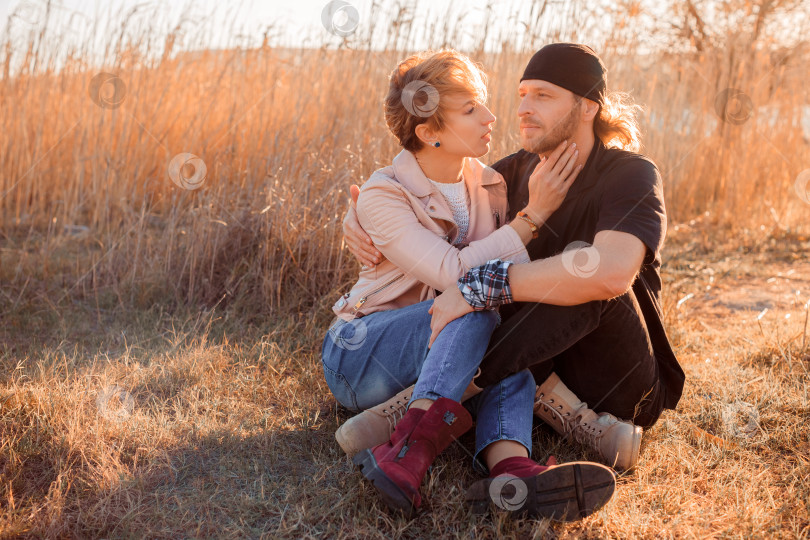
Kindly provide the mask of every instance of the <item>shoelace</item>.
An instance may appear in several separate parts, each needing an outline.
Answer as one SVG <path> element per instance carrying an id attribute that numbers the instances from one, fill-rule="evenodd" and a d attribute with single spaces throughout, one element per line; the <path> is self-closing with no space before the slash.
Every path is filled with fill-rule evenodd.
<path id="1" fill-rule="evenodd" d="M 578 415 L 571 418 L 571 411 L 562 412 L 562 404 L 555 407 L 553 397 L 543 402 L 544 393 L 541 393 L 536 399 L 536 403 L 540 403 L 543 407 L 545 411 L 549 411 L 554 414 L 554 418 L 560 422 L 567 436 L 581 443 L 589 444 L 595 448 L 599 448 L 598 441 L 602 434 L 603 430 L 586 422 L 581 421 L 582 416 Z"/>
<path id="2" fill-rule="evenodd" d="M 411 396 L 409 395 L 404 397 L 404 401 L 397 400 L 395 405 L 390 405 L 388 410 L 383 411 L 389 423 L 390 430 L 393 431 L 396 425 L 404 416 L 407 411 L 407 404 L 409 403 Z"/>
<path id="3" fill-rule="evenodd" d="M 588 444 L 594 448 L 599 449 L 599 440 L 604 430 L 596 426 L 593 426 L 586 422 L 581 421 L 581 414 L 574 418 L 575 421 L 571 431 L 574 439 L 581 443 Z"/>
<path id="4" fill-rule="evenodd" d="M 565 432 L 570 434 L 572 427 L 566 417 L 570 417 L 570 411 L 562 412 L 562 405 L 559 405 L 556 409 L 553 405 L 555 400 L 552 397 L 547 401 L 543 401 L 544 393 L 540 393 L 540 395 L 536 397 L 535 404 L 539 403 L 546 412 L 552 412 L 555 419 L 559 420 Z"/>

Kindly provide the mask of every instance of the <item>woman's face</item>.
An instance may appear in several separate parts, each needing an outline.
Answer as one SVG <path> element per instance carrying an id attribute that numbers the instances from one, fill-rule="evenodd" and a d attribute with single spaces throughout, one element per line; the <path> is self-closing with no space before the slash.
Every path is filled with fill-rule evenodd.
<path id="1" fill-rule="evenodd" d="M 487 107 L 470 96 L 458 95 L 441 96 L 443 107 L 445 111 L 445 122 L 443 128 L 435 133 L 437 139 L 440 143 L 440 147 L 434 150 L 458 156 L 469 157 L 479 157 L 484 155 L 489 151 L 490 135 L 493 124 L 496 118 Z"/>

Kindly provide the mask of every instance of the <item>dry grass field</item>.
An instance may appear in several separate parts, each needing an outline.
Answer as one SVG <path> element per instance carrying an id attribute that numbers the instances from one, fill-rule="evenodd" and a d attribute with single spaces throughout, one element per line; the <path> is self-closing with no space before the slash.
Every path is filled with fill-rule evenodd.
<path id="1" fill-rule="evenodd" d="M 807 42 L 779 43 L 767 24 L 787 16 L 807 36 L 801 2 L 727 2 L 740 10 L 734 24 L 707 31 L 699 3 L 685 2 L 672 8 L 684 25 L 668 38 L 678 45 L 642 55 L 634 52 L 649 40 L 637 31 L 637 7 L 626 5 L 611 40 L 596 44 L 610 71 L 609 84 L 643 104 L 644 152 L 654 159 L 663 173 L 670 226 L 663 263 L 665 324 L 688 378 L 683 400 L 646 433 L 639 468 L 619 479 L 619 489 L 607 508 L 578 523 L 563 525 L 493 514 L 475 517 L 463 506 L 463 491 L 475 478 L 467 456 L 473 442 L 465 438 L 437 460 L 425 484 L 427 508 L 411 521 L 387 513 L 335 443 L 332 433 L 350 414 L 335 403 L 323 379 L 318 356 L 334 299 L 352 283 L 359 267 L 342 244 L 340 228 L 349 186 L 389 162 L 398 149 L 383 124 L 380 104 L 389 70 L 408 52 L 406 25 L 400 25 L 383 53 L 351 38 L 323 48 L 260 47 L 184 52 L 174 46 L 181 36 L 150 31 L 144 13 L 128 14 L 97 63 L 84 48 L 64 50 L 51 30 L 6 36 L 0 62 L 0 538 L 355 537 L 461 538 L 810 537 L 810 407 L 808 400 L 810 273 L 810 104 L 806 70 L 810 55 Z M 490 76 L 491 109 L 497 115 L 490 162 L 517 149 L 516 82 L 533 49 L 504 43 L 502 50 L 470 49 Z M 571 460 L 589 456 L 537 424 L 533 458 Z M 536 43 L 562 39 L 588 42 L 585 8 L 555 13 L 563 33 L 544 35 Z M 431 38 L 433 46 L 451 45 L 456 35 L 448 24 Z M 178 170 L 170 163 L 183 152 L 200 158 Z"/>

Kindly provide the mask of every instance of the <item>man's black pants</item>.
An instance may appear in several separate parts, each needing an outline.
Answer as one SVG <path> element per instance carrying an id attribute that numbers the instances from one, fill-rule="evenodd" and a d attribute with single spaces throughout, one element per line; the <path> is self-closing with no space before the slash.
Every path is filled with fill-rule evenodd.
<path id="1" fill-rule="evenodd" d="M 523 369 L 530 368 L 538 384 L 542 384 L 552 372 L 556 373 L 569 389 L 596 412 L 607 412 L 624 419 L 632 419 L 637 426 L 649 427 L 655 423 L 663 410 L 665 388 L 660 380 L 658 366 L 648 332 L 635 294 L 631 290 L 623 295 L 609 300 L 591 302 L 574 306 L 559 306 L 535 303 L 524 303 L 498 327 L 491 338 L 488 351 L 481 364 L 481 374 L 474 382 L 481 387 L 487 386 Z"/>

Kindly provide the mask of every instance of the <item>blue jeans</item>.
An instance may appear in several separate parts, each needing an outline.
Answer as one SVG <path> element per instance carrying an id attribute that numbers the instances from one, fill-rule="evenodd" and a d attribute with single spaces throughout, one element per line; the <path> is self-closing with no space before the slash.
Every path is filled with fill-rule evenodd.
<path id="1" fill-rule="evenodd" d="M 333 323 L 324 339 L 322 350 L 322 361 L 326 382 L 340 404 L 354 411 L 367 409 L 385 401 L 402 390 L 415 383 L 413 399 L 443 397 L 459 401 L 486 353 L 489 340 L 498 320 L 498 315 L 491 311 L 472 312 L 448 324 L 428 350 L 431 317 L 428 311 L 433 301 L 430 300 L 395 310 L 377 312 L 349 321 L 339 319 Z M 531 435 L 535 386 L 534 378 L 528 370 L 523 370 L 483 389 L 481 393 L 466 401 L 464 405 L 476 420 L 476 449 L 473 457 L 474 467 L 486 474 L 486 467 L 477 457 L 487 445 L 500 440 L 511 440 L 521 443 L 531 453 Z"/>

